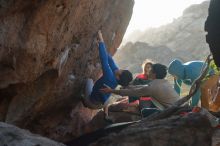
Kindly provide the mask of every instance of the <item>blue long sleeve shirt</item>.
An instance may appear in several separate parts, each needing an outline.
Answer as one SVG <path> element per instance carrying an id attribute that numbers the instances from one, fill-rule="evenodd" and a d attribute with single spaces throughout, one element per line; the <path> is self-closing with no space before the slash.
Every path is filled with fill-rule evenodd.
<path id="1" fill-rule="evenodd" d="M 171 75 L 173 75 L 177 77 L 177 79 L 174 79 L 174 87 L 177 93 L 180 94 L 181 92 L 181 87 L 182 83 L 186 84 L 187 85 L 192 85 L 193 82 L 200 76 L 202 68 L 205 64 L 205 62 L 201 61 L 191 61 L 183 64 L 180 60 L 176 59 L 172 61 L 169 66 L 168 71 Z M 192 98 L 192 102 L 191 105 L 193 106 L 198 104 L 201 94 L 200 88 Z M 211 68 L 210 67 L 207 75 L 210 75 L 214 73 L 213 69 Z"/>
<path id="2" fill-rule="evenodd" d="M 111 94 L 105 94 L 100 92 L 100 89 L 105 87 L 104 84 L 105 84 L 112 88 L 113 90 L 118 85 L 117 80 L 115 76 L 115 71 L 119 69 L 118 68 L 111 56 L 108 54 L 105 46 L 104 42 L 100 42 L 99 45 L 99 55 L 102 68 L 103 73 L 102 77 L 97 80 L 94 85 L 93 90 L 91 94 L 91 99 L 95 102 L 100 102 L 104 104 L 106 100 L 110 97 Z"/>
<path id="3" fill-rule="evenodd" d="M 195 79 L 196 79 L 200 76 L 202 67 L 203 67 L 204 63 L 203 61 L 190 61 L 192 62 L 188 62 L 184 64 L 183 65 L 183 73 L 182 71 L 180 76 L 178 72 L 178 77 L 179 77 L 178 79 L 174 81 L 174 87 L 178 94 L 180 94 L 181 90 L 180 87 L 181 89 L 182 82 L 187 85 L 191 85 Z"/>

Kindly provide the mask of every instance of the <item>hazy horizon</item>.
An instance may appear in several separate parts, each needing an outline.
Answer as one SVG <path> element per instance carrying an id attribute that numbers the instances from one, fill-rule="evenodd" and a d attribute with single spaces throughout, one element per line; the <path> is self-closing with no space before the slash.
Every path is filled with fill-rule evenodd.
<path id="1" fill-rule="evenodd" d="M 135 4 L 133 10 L 132 18 L 131 19 L 124 37 L 124 41 L 126 41 L 126 38 L 131 34 L 136 31 L 143 31 L 149 28 L 162 26 L 163 25 L 170 23 L 175 19 L 181 16 L 184 10 L 188 7 L 194 4 L 198 4 L 209 0 L 135 0 Z"/>

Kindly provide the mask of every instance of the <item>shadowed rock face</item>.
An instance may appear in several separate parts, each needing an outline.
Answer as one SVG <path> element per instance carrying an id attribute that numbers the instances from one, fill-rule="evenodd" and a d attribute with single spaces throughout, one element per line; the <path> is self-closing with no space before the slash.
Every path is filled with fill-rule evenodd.
<path id="1" fill-rule="evenodd" d="M 58 143 L 49 139 L 42 137 L 39 135 L 33 134 L 28 131 L 20 129 L 14 126 L 4 123 L 0 122 L 0 136 L 1 146 L 10 146 L 14 145 L 19 146 L 32 146 L 30 145 L 39 146 L 65 146 L 64 144 Z"/>
<path id="2" fill-rule="evenodd" d="M 64 141 L 84 133 L 81 128 L 89 122 L 96 115 L 97 111 L 84 108 L 80 101 L 79 97 L 84 87 L 84 79 L 88 77 L 97 79 L 101 71 L 99 62 L 97 46 L 94 40 L 96 32 L 101 28 L 109 53 L 114 54 L 122 39 L 132 14 L 133 0 L 70 0 L 53 0 L 35 1 L 9 0 L 0 2 L 0 120 L 9 123 L 14 124 L 20 127 L 29 129 L 32 131 L 60 141 Z"/>
<path id="3" fill-rule="evenodd" d="M 151 122 L 143 121 L 139 123 L 130 126 L 124 129 L 118 133 L 112 133 L 103 138 L 102 138 L 95 142 L 89 145 L 92 146 L 113 146 L 117 145 L 124 146 L 146 146 L 144 145 L 153 146 L 200 146 L 201 144 L 205 146 L 210 146 L 212 143 L 212 129 L 208 120 L 204 117 L 198 114 L 189 114 L 191 115 L 181 117 L 179 116 L 174 116 L 167 119 L 159 120 Z"/>

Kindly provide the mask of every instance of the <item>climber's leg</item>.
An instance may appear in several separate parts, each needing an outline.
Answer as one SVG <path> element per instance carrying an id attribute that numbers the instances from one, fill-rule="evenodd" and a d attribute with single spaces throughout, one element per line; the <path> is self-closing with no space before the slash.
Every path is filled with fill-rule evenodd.
<path id="1" fill-rule="evenodd" d="M 86 82 L 85 93 L 85 98 L 87 98 L 88 99 L 92 92 L 92 91 L 94 84 L 93 80 L 89 78 L 89 80 L 88 78 Z"/>
<path id="2" fill-rule="evenodd" d="M 85 107 L 87 107 L 93 109 L 99 109 L 99 106 L 93 103 L 91 99 L 91 96 L 89 95 L 91 95 L 94 84 L 93 80 L 91 79 L 87 79 L 86 84 L 85 90 L 85 94 L 86 95 L 82 96 L 82 101 Z"/>

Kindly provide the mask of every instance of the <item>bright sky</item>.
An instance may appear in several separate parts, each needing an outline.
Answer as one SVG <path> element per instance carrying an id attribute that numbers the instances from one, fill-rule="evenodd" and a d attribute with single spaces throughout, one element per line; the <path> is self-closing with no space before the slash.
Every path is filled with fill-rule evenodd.
<path id="1" fill-rule="evenodd" d="M 172 22 L 173 19 L 178 17 L 182 15 L 183 10 L 193 4 L 198 4 L 206 0 L 135 0 L 135 6 L 134 4 L 133 14 L 125 36 L 125 37 L 135 30 L 145 30 L 146 28 L 153 27 L 157 27 L 161 25 L 168 24 L 166 23 Z"/>

